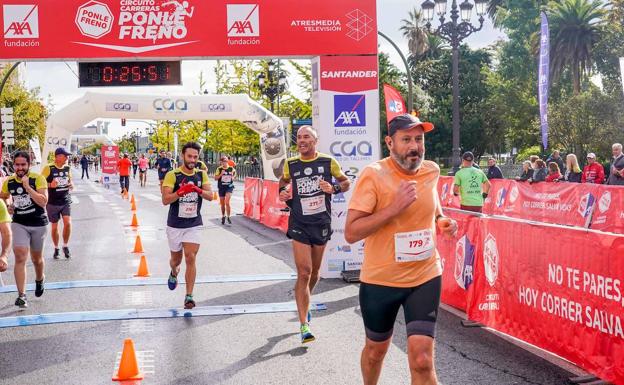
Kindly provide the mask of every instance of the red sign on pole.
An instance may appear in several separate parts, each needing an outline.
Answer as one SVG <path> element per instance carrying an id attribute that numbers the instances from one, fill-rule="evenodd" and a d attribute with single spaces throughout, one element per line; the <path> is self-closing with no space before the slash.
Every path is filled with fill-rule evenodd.
<path id="1" fill-rule="evenodd" d="M 385 83 L 383 87 L 384 88 L 385 104 L 386 108 L 387 122 L 388 123 L 395 117 L 402 114 L 406 114 L 405 103 L 399 91 L 393 87 Z"/>
<path id="2" fill-rule="evenodd" d="M 0 10 L 4 26 L 0 40 L 0 59 L 54 59 L 58 60 L 142 57 L 177 59 L 187 57 L 286 56 L 307 57 L 323 55 L 357 55 L 377 53 L 376 0 L 343 0 L 339 1 L 321 0 L 258 0 L 239 5 L 223 0 L 204 1 L 194 0 L 155 0 L 151 1 L 131 0 L 40 0 L 32 4 L 4 4 Z"/>
<path id="3" fill-rule="evenodd" d="M 119 150 L 118 146 L 102 146 L 101 150 L 102 164 L 102 172 L 108 174 L 116 174 L 117 170 L 117 165 L 119 158 Z"/>

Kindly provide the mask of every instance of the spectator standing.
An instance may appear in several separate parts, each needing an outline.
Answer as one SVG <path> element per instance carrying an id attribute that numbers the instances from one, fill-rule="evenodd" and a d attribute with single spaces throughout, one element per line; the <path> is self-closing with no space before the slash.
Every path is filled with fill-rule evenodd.
<path id="1" fill-rule="evenodd" d="M 494 158 L 489 158 L 488 161 L 488 168 L 486 176 L 487 176 L 488 180 L 495 179 L 502 179 L 504 178 L 501 170 L 496 164 L 496 159 Z"/>
<path id="2" fill-rule="evenodd" d="M 545 179 L 546 182 L 558 182 L 563 178 L 558 165 L 556 162 L 550 162 L 548 165 L 548 174 Z"/>
<path id="3" fill-rule="evenodd" d="M 612 158 L 609 176 L 606 184 L 613 185 L 624 185 L 624 155 L 622 151 L 622 144 L 618 143 L 612 144 L 612 150 L 613 158 Z"/>
<path id="4" fill-rule="evenodd" d="M 582 183 L 587 183 L 602 184 L 605 178 L 604 169 L 600 163 L 596 162 L 596 157 L 594 153 L 588 153 L 587 158 L 588 164 L 584 167 L 583 172 L 582 179 Z"/>
<path id="5" fill-rule="evenodd" d="M 88 170 L 89 164 L 89 162 L 86 156 L 87 155 L 82 155 L 80 162 L 82 169 L 82 174 L 81 179 L 84 179 L 85 173 L 88 180 L 89 178 Z"/>
<path id="6" fill-rule="evenodd" d="M 460 204 L 460 208 L 467 211 L 482 212 L 484 201 L 488 194 L 491 185 L 485 174 L 482 170 L 473 167 L 474 155 L 470 152 L 465 152 L 462 156 L 462 162 L 461 169 L 455 174 L 453 191 L 454 195 L 461 195 Z"/>
<path id="7" fill-rule="evenodd" d="M 582 172 L 578 163 L 577 158 L 575 154 L 568 154 L 566 157 L 566 166 L 564 174 L 564 180 L 568 182 L 577 183 L 581 183 L 582 176 Z"/>
<path id="8" fill-rule="evenodd" d="M 548 173 L 546 167 L 546 163 L 541 159 L 537 159 L 535 162 L 535 168 L 532 177 L 528 179 L 529 183 L 534 183 L 546 181 L 545 180 Z"/>
<path id="9" fill-rule="evenodd" d="M 538 169 L 537 168 L 536 162 L 539 158 L 539 156 L 535 155 L 531 155 L 529 158 L 529 160 L 531 164 L 531 168 L 534 170 Z"/>
<path id="10" fill-rule="evenodd" d="M 551 162 L 555 162 L 558 166 L 559 170 L 561 174 L 565 174 L 566 168 L 563 160 L 560 155 L 560 153 L 558 150 L 554 150 L 551 155 L 551 156 L 547 158 L 546 163 L 549 166 Z"/>
<path id="11" fill-rule="evenodd" d="M 523 162 L 522 167 L 523 165 L 523 170 L 521 175 L 516 177 L 515 180 L 518 181 L 526 181 L 531 178 L 533 177 L 533 169 L 530 161 L 528 160 Z"/>

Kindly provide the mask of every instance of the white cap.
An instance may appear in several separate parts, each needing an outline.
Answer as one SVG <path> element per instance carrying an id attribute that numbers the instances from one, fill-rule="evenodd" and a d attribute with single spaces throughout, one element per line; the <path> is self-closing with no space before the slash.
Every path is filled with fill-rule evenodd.
<path id="1" fill-rule="evenodd" d="M 587 156 L 587 158 L 590 158 L 595 159 L 596 157 L 597 156 L 593 153 L 588 153 Z"/>

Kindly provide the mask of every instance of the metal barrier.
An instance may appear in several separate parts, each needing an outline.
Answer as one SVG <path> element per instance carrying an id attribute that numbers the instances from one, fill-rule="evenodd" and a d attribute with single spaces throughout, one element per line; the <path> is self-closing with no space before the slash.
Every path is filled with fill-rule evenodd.
<path id="1" fill-rule="evenodd" d="M 234 168 L 236 168 L 237 175 L 235 179 L 239 181 L 244 182 L 245 178 L 249 177 L 258 178 L 264 178 L 263 171 L 260 165 L 242 164 L 244 165 L 238 165 Z M 213 164 L 207 164 L 209 176 L 214 176 L 215 172 L 219 165 Z"/>

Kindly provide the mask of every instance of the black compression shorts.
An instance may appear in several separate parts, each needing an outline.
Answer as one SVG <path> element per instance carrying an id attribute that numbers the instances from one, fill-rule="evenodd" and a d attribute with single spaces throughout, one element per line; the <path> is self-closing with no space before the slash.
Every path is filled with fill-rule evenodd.
<path id="1" fill-rule="evenodd" d="M 413 288 L 401 288 L 369 284 L 362 282 L 360 286 L 359 296 L 360 304 L 366 335 L 370 340 L 378 342 L 385 341 L 392 337 L 394 324 L 400 307 L 403 306 L 408 337 L 412 335 L 420 335 L 434 337 L 435 333 L 435 327 L 441 292 L 441 275 Z"/>
<path id="2" fill-rule="evenodd" d="M 309 225 L 300 223 L 290 218 L 287 234 L 288 238 L 295 240 L 304 244 L 322 246 L 326 244 L 331 238 L 332 232 L 330 223 Z"/>

